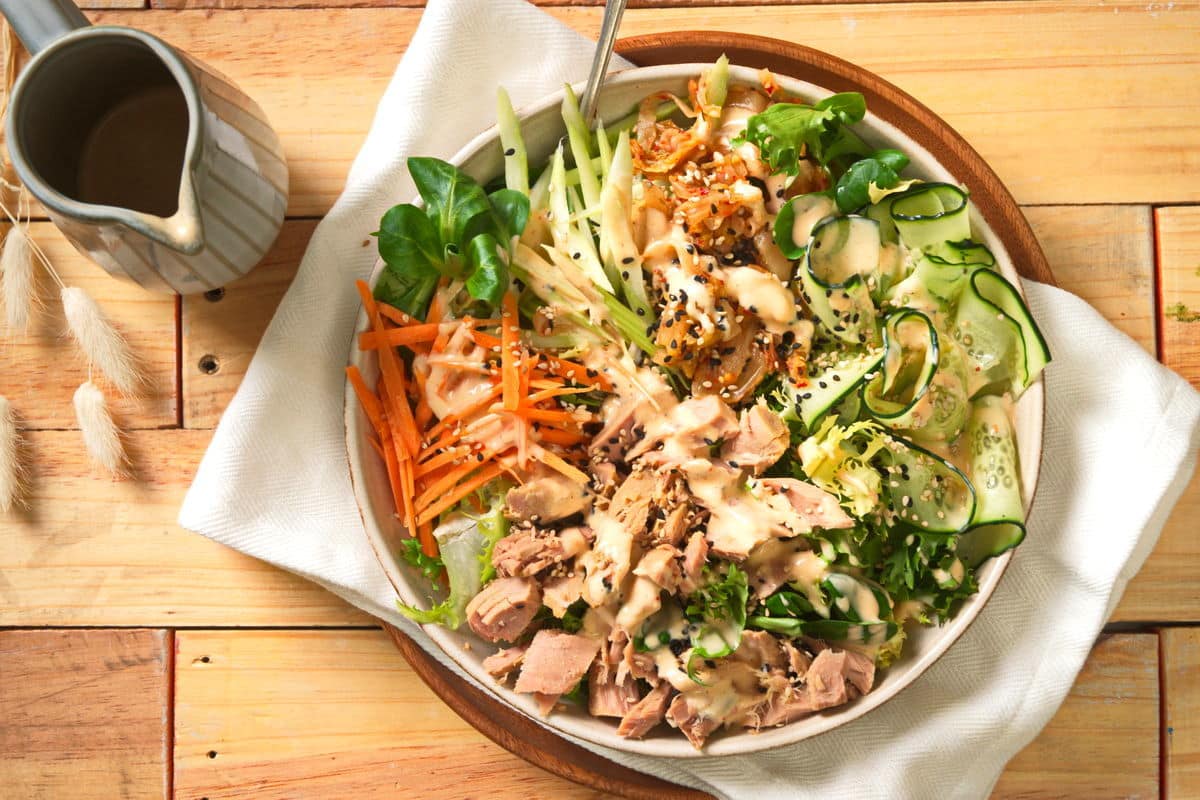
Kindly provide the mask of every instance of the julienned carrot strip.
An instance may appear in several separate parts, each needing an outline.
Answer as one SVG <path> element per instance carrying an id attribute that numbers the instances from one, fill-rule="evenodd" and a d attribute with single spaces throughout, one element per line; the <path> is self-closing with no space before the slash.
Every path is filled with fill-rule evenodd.
<path id="1" fill-rule="evenodd" d="M 536 437 L 546 443 L 569 447 L 584 443 L 589 440 L 588 436 L 580 432 L 565 431 L 557 428 L 547 427 L 539 427 L 536 432 Z"/>
<path id="2" fill-rule="evenodd" d="M 506 446 L 504 451 L 492 450 L 481 451 L 474 453 L 461 464 L 452 466 L 435 481 L 428 481 L 424 484 L 426 488 L 416 499 L 415 503 L 417 508 L 421 510 L 433 503 L 456 483 L 475 469 L 492 462 L 499 453 L 507 451 L 510 447 Z"/>
<path id="3" fill-rule="evenodd" d="M 422 324 L 419 319 L 403 311 L 385 303 L 377 303 L 379 312 L 384 318 L 395 324 L 403 327 L 415 324 Z"/>
<path id="4" fill-rule="evenodd" d="M 469 455 L 469 447 L 454 447 L 446 450 L 418 464 L 415 470 L 415 476 L 424 478 L 444 466 Z"/>
<path id="5" fill-rule="evenodd" d="M 571 393 L 577 393 L 582 390 L 577 387 L 565 387 L 560 379 L 552 377 L 542 377 L 535 374 L 531 375 L 530 384 L 531 388 L 540 390 L 551 389 L 567 389 Z"/>
<path id="6" fill-rule="evenodd" d="M 527 397 L 526 402 L 528 405 L 533 406 L 540 402 L 562 396 L 578 394 L 583 390 L 577 387 L 564 387 L 560 385 L 553 385 L 553 386 L 542 388 Z M 530 385 L 535 388 L 537 381 L 531 380 Z"/>
<path id="7" fill-rule="evenodd" d="M 392 441 L 389 426 L 385 424 L 381 429 L 381 447 L 397 514 L 403 516 L 404 512 L 404 489 L 395 447 Z M 407 518 L 404 522 L 407 527 Z"/>
<path id="8" fill-rule="evenodd" d="M 502 302 L 501 327 L 501 371 L 503 391 L 503 407 L 509 411 L 516 411 L 520 404 L 518 359 L 519 355 L 519 321 L 516 294 L 509 290 L 504 296 Z"/>
<path id="9" fill-rule="evenodd" d="M 426 389 L 427 377 L 426 373 L 414 367 L 413 376 L 418 398 L 414 414 L 415 423 L 420 431 L 427 431 L 434 416 L 432 409 L 428 404 Z"/>
<path id="10" fill-rule="evenodd" d="M 532 408 L 526 408 L 518 412 L 521 416 L 529 420 L 544 422 L 548 422 L 571 423 L 580 424 L 581 421 L 571 412 L 558 410 L 551 410 Z"/>
<path id="11" fill-rule="evenodd" d="M 346 367 L 347 377 L 356 394 L 365 414 L 378 435 L 384 424 L 382 409 L 378 397 L 366 384 L 358 368 L 352 364 Z"/>
<path id="12" fill-rule="evenodd" d="M 391 425 L 395 444 L 405 453 L 397 452 L 398 460 L 412 459 L 420 448 L 420 440 L 407 399 L 403 365 L 393 347 L 383 347 L 378 350 L 381 373 L 381 381 L 391 402 L 387 416 Z M 374 330 L 381 333 L 385 330 L 380 313 L 368 286 L 364 281 L 357 281 L 357 287 Z"/>
<path id="13" fill-rule="evenodd" d="M 454 487 L 452 491 L 440 498 L 437 502 L 423 510 L 418 517 L 418 524 L 432 520 L 444 511 L 450 508 L 467 496 L 498 476 L 504 468 L 498 464 L 489 464 L 481 469 L 478 473 Z"/>
<path id="14" fill-rule="evenodd" d="M 531 455 L 538 460 L 572 480 L 582 485 L 586 485 L 590 482 L 587 475 L 552 452 L 532 442 L 530 446 Z"/>
<path id="15" fill-rule="evenodd" d="M 605 391 L 612 389 L 611 381 L 601 373 L 576 362 L 544 354 L 539 354 L 539 360 L 544 362 L 544 369 L 551 373 L 583 385 L 594 385 Z"/>
<path id="16" fill-rule="evenodd" d="M 437 338 L 441 328 L 439 324 L 427 323 L 423 324 L 415 324 L 405 327 L 386 329 L 382 335 L 374 331 L 366 331 L 359 334 L 359 350 L 364 351 L 377 349 L 385 343 L 391 346 L 407 346 L 418 343 L 431 342 Z"/>
<path id="17" fill-rule="evenodd" d="M 502 394 L 502 384 L 496 384 L 487 392 L 454 414 L 448 415 L 427 431 L 426 436 L 426 442 L 430 441 L 436 437 L 443 431 L 470 417 L 476 413 L 485 409 Z"/>

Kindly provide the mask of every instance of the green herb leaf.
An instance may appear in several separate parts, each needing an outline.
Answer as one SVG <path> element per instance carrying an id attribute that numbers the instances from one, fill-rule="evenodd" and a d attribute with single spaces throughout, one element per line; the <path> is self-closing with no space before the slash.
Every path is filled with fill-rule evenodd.
<path id="1" fill-rule="evenodd" d="M 699 622 L 691 636 L 694 653 L 703 658 L 716 658 L 728 655 L 737 649 L 746 621 L 748 594 L 748 583 L 746 573 L 733 564 L 729 564 L 724 574 L 706 568 L 707 581 L 695 594 L 691 595 L 685 612 L 688 617 Z"/>
<path id="2" fill-rule="evenodd" d="M 425 555 L 418 539 L 405 539 L 400 541 L 400 556 L 407 563 L 420 571 L 429 581 L 437 581 L 441 576 L 444 570 L 444 565 L 440 557 Z"/>
<path id="3" fill-rule="evenodd" d="M 495 236 L 490 233 L 483 233 L 470 240 L 466 252 L 469 274 L 465 284 L 469 294 L 474 299 L 493 305 L 499 303 L 509 282 L 507 265 L 500 253 L 500 245 Z"/>
<path id="4" fill-rule="evenodd" d="M 491 210 L 486 193 L 476 181 L 453 165 L 439 159 L 427 157 L 410 157 L 407 162 L 410 173 L 419 192 L 426 205 L 426 213 L 436 228 L 443 252 L 451 257 L 461 252 L 465 243 L 464 234 L 469 223 L 479 214 Z M 444 254 L 442 261 L 448 260 Z"/>
<path id="5" fill-rule="evenodd" d="M 530 215 L 530 202 L 528 196 L 518 191 L 510 189 L 501 189 L 489 195 L 489 200 L 494 211 L 494 215 L 500 224 L 500 236 L 496 237 L 506 244 L 514 236 L 520 236 L 524 231 Z"/>
<path id="6" fill-rule="evenodd" d="M 740 140 L 754 143 L 773 173 L 799 174 L 799 159 L 811 156 L 826 167 L 836 160 L 852 155 L 865 155 L 870 151 L 856 134 L 846 127 L 863 119 L 866 109 L 865 100 L 860 93 L 841 93 L 826 98 L 813 105 L 778 103 L 749 118 L 745 131 Z"/>
<path id="7" fill-rule="evenodd" d="M 417 317 L 422 317 L 439 279 L 442 251 L 433 225 L 421 210 L 409 203 L 390 208 L 382 218 L 377 232 L 379 253 L 386 266 L 377 283 L 374 292 L 376 298 Z"/>
<path id="8" fill-rule="evenodd" d="M 900 182 L 899 173 L 909 164 L 909 159 L 902 152 L 892 149 L 878 150 L 867 158 L 858 161 L 851 165 L 838 181 L 835 190 L 835 196 L 839 209 L 844 213 L 849 213 L 870 204 L 870 184 L 882 189 L 892 188 Z"/>

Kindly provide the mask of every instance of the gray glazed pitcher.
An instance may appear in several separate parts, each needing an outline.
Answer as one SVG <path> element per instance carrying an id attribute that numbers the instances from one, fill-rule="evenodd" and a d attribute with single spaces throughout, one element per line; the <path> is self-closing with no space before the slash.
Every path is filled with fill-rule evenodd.
<path id="1" fill-rule="evenodd" d="M 217 288 L 245 274 L 261 260 L 279 232 L 287 205 L 288 171 L 278 139 L 259 107 L 227 79 L 149 34 L 124 27 L 92 26 L 70 0 L 0 0 L 0 8 L 33 56 L 12 91 L 6 131 L 9 153 L 19 177 L 75 247 L 113 275 L 130 279 L 148 289 L 187 294 Z"/>

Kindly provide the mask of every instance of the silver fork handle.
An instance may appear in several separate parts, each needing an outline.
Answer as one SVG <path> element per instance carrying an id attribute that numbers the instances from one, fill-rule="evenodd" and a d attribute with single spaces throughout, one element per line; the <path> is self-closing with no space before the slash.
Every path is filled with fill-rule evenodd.
<path id="1" fill-rule="evenodd" d="M 628 0 L 606 0 L 601 28 L 587 84 L 581 99 L 581 110 L 588 128 L 594 127 L 597 108 L 598 95 L 610 62 L 620 22 Z"/>

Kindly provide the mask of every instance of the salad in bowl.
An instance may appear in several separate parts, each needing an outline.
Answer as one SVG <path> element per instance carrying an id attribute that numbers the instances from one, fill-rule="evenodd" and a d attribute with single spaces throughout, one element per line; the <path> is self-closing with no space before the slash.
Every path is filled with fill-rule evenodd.
<path id="1" fill-rule="evenodd" d="M 436 158 L 413 158 L 407 163 L 423 202 L 390 208 L 376 233 L 382 263 L 373 286 L 361 282 L 364 322 L 348 374 L 358 421 L 386 495 L 389 536 L 372 536 L 391 576 L 403 567 L 401 612 L 460 644 L 446 651 L 509 697 L 542 716 L 606 720 L 608 738 L 582 733 L 598 742 L 680 734 L 697 750 L 723 729 L 766 732 L 862 704 L 923 629 L 950 622 L 977 593 L 990 561 L 1021 543 L 1030 488 L 1014 410 L 1050 358 L 1012 272 L 994 252 L 962 186 L 909 169 L 911 152 L 868 144 L 862 95 L 797 93 L 770 73 L 733 68 L 723 59 L 692 74 L 683 91 L 644 90 L 630 113 L 590 129 L 569 87 L 562 95 L 558 141 L 546 158 L 534 157 L 507 97 L 500 95 L 498 143 L 504 170 L 490 184 Z"/>

